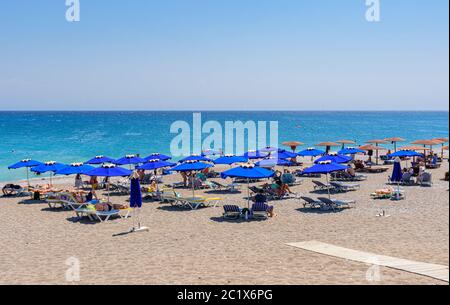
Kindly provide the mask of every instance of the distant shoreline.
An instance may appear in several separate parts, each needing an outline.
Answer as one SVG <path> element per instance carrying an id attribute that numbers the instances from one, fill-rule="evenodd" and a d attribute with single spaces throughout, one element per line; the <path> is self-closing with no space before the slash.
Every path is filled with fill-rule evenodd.
<path id="1" fill-rule="evenodd" d="M 269 109 L 265 110 L 241 110 L 231 109 L 229 110 L 0 110 L 0 113 L 113 113 L 118 112 L 127 113 L 131 113 L 144 112 L 142 113 L 169 112 L 175 113 L 184 112 L 198 112 L 221 113 L 229 112 L 256 113 L 263 113 L 267 112 L 282 113 L 286 112 L 297 113 L 417 113 L 421 112 L 428 113 L 449 113 L 450 110 L 292 110 L 288 109 L 284 110 L 273 110 Z"/>

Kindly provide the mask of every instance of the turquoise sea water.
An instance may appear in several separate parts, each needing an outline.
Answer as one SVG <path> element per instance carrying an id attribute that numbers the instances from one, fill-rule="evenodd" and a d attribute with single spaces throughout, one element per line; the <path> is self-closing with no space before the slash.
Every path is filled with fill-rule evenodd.
<path id="1" fill-rule="evenodd" d="M 170 154 L 169 144 L 175 135 L 170 133 L 170 127 L 173 122 L 183 120 L 191 124 L 193 112 L 0 112 L 0 181 L 24 179 L 24 170 L 8 170 L 6 166 L 26 158 L 31 158 L 41 161 L 52 160 L 65 163 L 84 161 L 100 154 L 115 158 L 137 153 L 146 156 L 154 152 Z M 296 140 L 306 143 L 305 148 L 322 141 L 335 141 L 341 139 L 355 140 L 360 143 L 373 138 L 402 137 L 409 141 L 440 137 L 449 137 L 449 112 L 202 112 L 202 122 L 212 120 L 221 122 L 230 121 L 279 121 L 279 142 Z"/>

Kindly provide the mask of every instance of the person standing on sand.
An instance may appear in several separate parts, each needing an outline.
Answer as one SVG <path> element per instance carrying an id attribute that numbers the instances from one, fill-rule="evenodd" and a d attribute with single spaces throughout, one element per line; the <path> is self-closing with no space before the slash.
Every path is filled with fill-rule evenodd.
<path id="1" fill-rule="evenodd" d="M 80 174 L 77 174 L 75 178 L 75 188 L 78 189 L 82 188 L 83 184 L 83 181 Z"/>
<path id="2" fill-rule="evenodd" d="M 95 190 L 98 188 L 98 180 L 96 176 L 92 176 L 90 179 L 89 183 L 94 191 Z"/>

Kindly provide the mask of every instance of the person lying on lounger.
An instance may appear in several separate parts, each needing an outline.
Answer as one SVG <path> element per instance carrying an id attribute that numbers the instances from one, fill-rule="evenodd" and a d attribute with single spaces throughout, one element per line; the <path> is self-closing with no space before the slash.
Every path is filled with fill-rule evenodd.
<path id="1" fill-rule="evenodd" d="M 4 196 L 11 196 L 17 192 L 18 190 L 22 189 L 21 186 L 12 184 L 7 184 L 2 188 L 2 192 Z"/>

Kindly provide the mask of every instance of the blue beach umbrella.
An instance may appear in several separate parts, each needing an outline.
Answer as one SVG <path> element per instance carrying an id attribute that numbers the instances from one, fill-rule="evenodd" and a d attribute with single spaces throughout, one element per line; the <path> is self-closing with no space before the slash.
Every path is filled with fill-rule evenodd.
<path id="1" fill-rule="evenodd" d="M 137 169 L 142 170 L 152 170 L 156 171 L 156 170 L 161 168 L 172 167 L 176 165 L 175 163 L 159 160 L 148 160 L 148 163 L 142 165 L 138 167 L 137 168 Z M 156 179 L 157 186 L 157 190 L 159 193 L 159 188 L 158 179 Z"/>
<path id="2" fill-rule="evenodd" d="M 197 161 L 187 161 L 185 162 L 180 164 L 170 169 L 173 171 L 183 172 L 196 171 L 200 171 L 213 167 L 213 165 L 204 163 Z"/>
<path id="3" fill-rule="evenodd" d="M 155 170 L 166 167 L 172 167 L 176 165 L 177 164 L 173 163 L 157 159 L 153 160 L 148 160 L 148 162 L 142 165 L 137 167 L 137 169 L 142 170 Z"/>
<path id="4" fill-rule="evenodd" d="M 61 169 L 55 172 L 56 175 L 65 175 L 84 174 L 84 173 L 94 169 L 94 167 L 92 166 L 81 163 L 74 163 Z"/>
<path id="5" fill-rule="evenodd" d="M 216 163 L 214 164 L 223 165 L 231 165 L 237 163 L 246 163 L 248 162 L 248 158 L 241 156 L 228 155 L 226 156 L 220 157 L 212 162 Z"/>
<path id="6" fill-rule="evenodd" d="M 54 174 L 55 173 L 63 168 L 67 166 L 67 165 L 59 163 L 53 161 L 49 161 L 35 167 L 32 167 L 31 170 L 33 172 L 41 174 L 45 173 L 50 172 L 50 185 L 52 185 L 52 178 Z"/>
<path id="7" fill-rule="evenodd" d="M 245 157 L 252 160 L 257 159 L 262 159 L 267 157 L 268 155 L 269 154 L 261 151 L 254 151 L 252 150 L 245 153 L 244 156 Z"/>
<path id="8" fill-rule="evenodd" d="M 328 185 L 329 178 L 328 180 L 328 174 L 335 172 L 344 171 L 348 169 L 348 166 L 340 165 L 342 164 L 333 163 L 330 161 L 321 161 L 323 162 L 319 162 L 313 166 L 304 170 L 303 173 L 308 174 L 325 174 L 326 176 L 327 185 Z M 328 187 L 328 195 L 330 199 L 331 197 L 330 190 Z"/>
<path id="9" fill-rule="evenodd" d="M 331 161 L 331 163 L 339 163 L 337 164 L 343 163 L 347 163 L 351 161 L 352 159 L 351 157 L 343 156 L 345 155 L 333 154 L 329 154 L 331 155 L 326 155 L 320 158 L 315 161 L 316 164 L 322 162 Z"/>
<path id="10" fill-rule="evenodd" d="M 158 153 L 154 153 L 150 155 L 147 157 L 143 159 L 147 161 L 152 160 L 158 160 L 165 161 L 173 159 L 169 156 L 162 154 Z"/>
<path id="11" fill-rule="evenodd" d="M 94 168 L 94 169 L 84 173 L 84 174 L 88 176 L 107 177 L 127 177 L 131 175 L 132 171 L 118 166 L 114 164 L 105 164 L 98 168 Z M 107 188 L 108 198 L 108 203 L 110 200 L 110 191 L 109 193 L 110 182 L 108 178 Z"/>
<path id="12" fill-rule="evenodd" d="M 275 172 L 261 167 L 257 167 L 253 164 L 246 164 L 240 166 L 221 173 L 221 179 L 225 179 L 229 177 L 234 178 L 242 178 L 247 179 L 248 187 L 250 183 L 250 179 L 261 179 L 273 177 L 275 174 Z M 248 208 L 250 208 L 250 191 L 247 187 L 248 193 Z"/>
<path id="13" fill-rule="evenodd" d="M 293 164 L 293 163 L 285 159 L 273 158 L 269 158 L 265 159 L 256 163 L 256 166 L 262 167 L 266 167 L 285 166 L 292 166 Z"/>
<path id="14" fill-rule="evenodd" d="M 126 177 L 131 175 L 132 171 L 118 166 L 113 164 L 105 164 L 100 167 L 96 168 L 84 173 L 84 174 L 88 176 L 107 177 Z"/>
<path id="15" fill-rule="evenodd" d="M 323 155 L 327 152 L 313 148 L 309 148 L 307 149 L 302 151 L 298 153 L 298 156 L 303 157 L 316 157 L 322 155 Z"/>
<path id="16" fill-rule="evenodd" d="M 347 147 L 349 148 L 345 148 L 339 151 L 338 150 L 338 154 L 343 155 L 354 155 L 360 153 L 365 153 L 365 151 L 357 148 L 351 147 Z"/>
<path id="17" fill-rule="evenodd" d="M 335 163 L 333 163 L 330 161 L 323 161 L 325 162 L 320 162 L 311 167 L 304 170 L 303 173 L 310 174 L 328 174 L 333 172 L 344 171 L 348 169 L 348 166 L 343 165 Z"/>
<path id="18" fill-rule="evenodd" d="M 42 164 L 42 162 L 37 161 L 30 159 L 24 159 L 14 164 L 9 166 L 8 169 L 15 169 L 26 168 L 26 173 L 28 186 L 30 186 L 29 175 L 29 169 L 33 167 L 38 166 Z"/>
<path id="19" fill-rule="evenodd" d="M 102 156 L 97 156 L 85 162 L 85 164 L 96 165 L 98 165 L 106 163 L 113 163 L 117 160 L 108 157 Z"/>
<path id="20" fill-rule="evenodd" d="M 398 157 L 402 158 L 403 157 L 423 157 L 423 154 L 417 153 L 416 151 L 406 150 L 400 150 L 396 152 L 389 155 L 387 156 L 393 158 Z"/>
<path id="21" fill-rule="evenodd" d="M 190 161 L 186 161 L 170 169 L 173 171 L 182 172 L 196 172 L 205 170 L 205 169 L 213 167 L 213 165 L 204 163 L 197 161 L 194 160 Z M 192 186 L 193 196 L 195 199 L 195 188 L 194 181 L 192 181 Z"/>
<path id="22" fill-rule="evenodd" d="M 212 160 L 206 157 L 199 155 L 193 155 L 189 156 L 180 160 L 179 162 L 183 163 L 186 162 L 194 161 L 199 162 L 212 162 Z"/>
<path id="23" fill-rule="evenodd" d="M 277 155 L 275 156 L 279 159 L 290 159 L 295 158 L 299 155 L 296 153 L 291 152 L 284 150 L 279 150 Z"/>
<path id="24" fill-rule="evenodd" d="M 146 160 L 135 155 L 128 155 L 115 161 L 113 163 L 117 165 L 131 165 L 129 166 L 134 165 L 147 162 Z"/>

